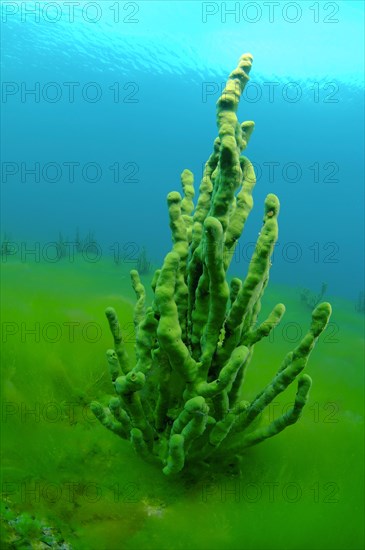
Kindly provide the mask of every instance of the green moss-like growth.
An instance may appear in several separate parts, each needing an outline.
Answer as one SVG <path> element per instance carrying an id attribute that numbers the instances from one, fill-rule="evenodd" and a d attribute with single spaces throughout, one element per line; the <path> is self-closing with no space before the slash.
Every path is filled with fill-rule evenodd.
<path id="1" fill-rule="evenodd" d="M 302 373 L 317 339 L 328 323 L 332 307 L 327 303 L 318 304 L 312 315 L 312 323 L 308 332 L 296 348 L 285 357 L 274 379 L 250 403 L 242 398 L 244 374 L 252 355 L 254 345 L 269 334 L 280 321 L 285 311 L 283 304 L 277 304 L 264 322 L 257 324 L 262 296 L 268 281 L 273 249 L 278 236 L 279 200 L 271 193 L 265 200 L 263 223 L 245 280 L 233 279 L 230 286 L 227 281 L 227 271 L 237 243 L 253 205 L 252 192 L 256 180 L 251 162 L 243 154 L 255 125 L 250 121 L 239 124 L 236 116 L 239 100 L 247 82 L 253 56 L 246 54 L 240 58 L 238 66 L 230 75 L 222 95 L 217 102 L 218 135 L 211 155 L 206 164 L 195 209 L 193 204 L 194 190 L 192 173 L 185 169 L 181 177 L 184 197 L 175 191 L 167 196 L 173 246 L 152 281 L 154 300 L 151 307 L 145 308 L 146 293 L 136 270 L 131 271 L 132 283 L 137 299 L 134 322 L 136 333 L 136 359 L 134 368 L 127 357 L 116 312 L 111 307 L 106 311 L 116 350 L 108 350 L 107 355 L 112 380 L 118 397 L 111 400 L 107 408 L 93 401 L 91 408 L 104 426 L 122 437 L 130 439 L 136 451 L 144 458 L 161 464 L 166 475 L 180 473 L 189 463 L 214 460 L 214 454 L 219 450 L 232 457 L 246 448 L 273 436 L 297 421 L 306 402 L 311 384 L 310 376 Z M 258 426 L 257 420 L 260 413 L 296 379 L 298 386 L 293 408 L 266 426 Z"/>

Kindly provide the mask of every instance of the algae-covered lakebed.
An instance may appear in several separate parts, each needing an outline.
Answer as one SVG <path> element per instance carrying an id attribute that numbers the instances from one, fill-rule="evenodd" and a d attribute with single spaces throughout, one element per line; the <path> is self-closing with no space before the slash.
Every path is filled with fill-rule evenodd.
<path id="1" fill-rule="evenodd" d="M 277 436 L 245 451 L 239 470 L 216 467 L 202 472 L 187 472 L 175 479 L 166 478 L 160 469 L 143 461 L 128 443 L 102 427 L 88 409 L 90 401 L 113 392 L 104 353 L 110 345 L 110 336 L 103 310 L 111 304 L 117 309 L 128 351 L 133 354 L 133 316 L 134 294 L 130 285 L 129 270 L 133 265 L 116 265 L 107 259 L 91 264 L 79 256 L 72 264 L 66 259 L 55 263 L 8 260 L 2 264 L 2 340 L 1 363 L 2 415 L 1 445 L 2 453 L 2 548 L 142 549 L 240 550 L 245 549 L 358 549 L 363 548 L 363 357 L 363 315 L 355 310 L 354 304 L 330 295 L 333 314 L 326 332 L 322 334 L 306 370 L 314 380 L 309 399 L 300 421 Z M 277 301 L 284 301 L 287 309 L 282 323 L 257 347 L 248 371 L 245 387 L 247 400 L 272 379 L 284 355 L 296 345 L 308 325 L 311 312 L 301 299 L 299 289 L 271 285 L 263 301 L 263 319 Z M 264 423 L 283 413 L 295 396 L 289 392 L 276 399 L 265 412 Z M 150 276 L 142 276 L 144 285 L 149 288 Z"/>

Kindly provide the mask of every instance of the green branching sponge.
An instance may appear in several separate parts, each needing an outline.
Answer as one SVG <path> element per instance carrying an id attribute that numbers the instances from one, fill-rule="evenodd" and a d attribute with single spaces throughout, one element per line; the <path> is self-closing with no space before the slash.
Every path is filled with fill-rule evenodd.
<path id="1" fill-rule="evenodd" d="M 130 440 L 134 448 L 144 459 L 159 463 L 166 475 L 177 474 L 194 462 L 208 464 L 217 456 L 229 458 L 240 454 L 242 450 L 275 435 L 297 421 L 307 400 L 311 384 L 311 378 L 302 372 L 318 338 L 327 325 L 331 312 L 331 304 L 321 303 L 314 309 L 309 330 L 297 347 L 285 357 L 274 379 L 250 402 L 244 399 L 244 375 L 251 358 L 254 345 L 267 336 L 280 321 L 285 311 L 284 304 L 277 304 L 264 322 L 258 323 L 262 297 L 268 282 L 272 254 L 278 235 L 279 199 L 271 193 L 266 197 L 262 227 L 244 281 L 235 278 L 228 284 L 227 270 L 253 204 L 252 193 L 256 180 L 252 164 L 243 154 L 254 128 L 254 123 L 250 121 L 239 123 L 236 116 L 238 105 L 252 65 L 252 56 L 246 53 L 240 59 L 237 67 L 230 75 L 225 88 L 217 103 L 218 136 L 204 170 L 197 201 L 194 207 L 194 177 L 188 169 L 181 174 L 183 197 L 177 192 L 169 193 L 167 200 L 173 247 L 151 281 L 155 299 L 150 307 L 146 307 L 146 293 L 137 271 L 131 271 L 132 284 L 137 299 L 134 317 L 136 341 L 134 362 L 126 354 L 117 314 L 111 307 L 106 312 L 115 347 L 107 351 L 109 370 L 116 394 L 105 406 L 93 401 L 91 408 L 102 425 L 123 438 Z M 274 399 L 296 380 L 297 392 L 292 408 L 266 426 L 261 426 L 257 421 L 259 416 Z"/>

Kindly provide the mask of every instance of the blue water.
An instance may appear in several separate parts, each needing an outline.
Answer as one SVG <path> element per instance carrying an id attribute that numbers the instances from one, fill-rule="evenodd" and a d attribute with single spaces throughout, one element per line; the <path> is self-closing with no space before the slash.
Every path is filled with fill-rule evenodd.
<path id="1" fill-rule="evenodd" d="M 255 191 L 255 205 L 231 269 L 239 276 L 245 275 L 251 245 L 260 230 L 265 194 L 276 192 L 281 200 L 280 233 L 271 276 L 273 281 L 318 290 L 323 280 L 328 283 L 328 293 L 355 299 L 363 287 L 364 211 L 363 157 L 364 141 L 363 70 L 363 2 L 283 2 L 277 3 L 253 2 L 78 2 L 67 2 L 22 2 L 2 2 L 3 83 L 2 92 L 2 134 L 7 137 L 2 146 L 2 233 L 6 231 L 22 252 L 17 253 L 22 261 L 26 258 L 23 242 L 31 249 L 39 242 L 41 256 L 44 244 L 57 239 L 59 231 L 72 242 L 77 226 L 82 234 L 93 231 L 106 257 L 117 245 L 131 263 L 143 245 L 157 265 L 169 249 L 170 239 L 165 199 L 167 192 L 180 188 L 180 173 L 185 167 L 194 171 L 197 188 L 205 160 L 210 154 L 216 133 L 215 106 L 221 87 L 243 52 L 250 51 L 255 57 L 250 81 L 239 108 L 239 120 L 254 120 L 257 125 L 246 153 L 257 168 L 258 182 Z"/>

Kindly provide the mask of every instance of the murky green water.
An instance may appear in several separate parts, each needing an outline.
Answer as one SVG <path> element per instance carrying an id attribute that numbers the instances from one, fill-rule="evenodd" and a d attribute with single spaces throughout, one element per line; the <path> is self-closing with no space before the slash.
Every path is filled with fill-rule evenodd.
<path id="1" fill-rule="evenodd" d="M 354 305 L 329 296 L 334 312 L 328 330 L 321 338 L 309 361 L 308 372 L 314 380 L 309 402 L 299 423 L 272 439 L 247 451 L 242 460 L 240 473 L 223 471 L 219 468 L 171 480 L 135 455 L 129 444 L 102 428 L 92 416 L 87 406 L 90 401 L 112 391 L 105 360 L 105 350 L 112 344 L 103 312 L 107 305 L 118 308 L 129 350 L 133 354 L 132 316 L 133 298 L 127 270 L 106 261 L 91 265 L 80 262 L 74 264 L 16 263 L 10 261 L 3 265 L 2 424 L 2 488 L 4 511 L 1 548 L 69 548 L 93 550 L 174 550 L 187 548 L 194 550 L 359 549 L 363 547 L 362 516 L 363 474 L 363 316 L 355 311 Z M 263 315 L 278 300 L 287 305 L 287 315 L 270 340 L 257 345 L 247 376 L 245 396 L 249 399 L 272 377 L 285 353 L 294 347 L 309 323 L 310 311 L 300 300 L 298 289 L 272 288 L 265 295 Z M 273 403 L 263 420 L 271 420 L 286 408 L 293 397 L 293 391 Z"/>

